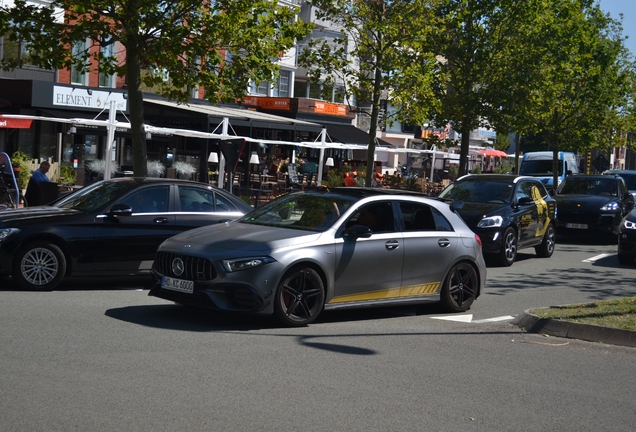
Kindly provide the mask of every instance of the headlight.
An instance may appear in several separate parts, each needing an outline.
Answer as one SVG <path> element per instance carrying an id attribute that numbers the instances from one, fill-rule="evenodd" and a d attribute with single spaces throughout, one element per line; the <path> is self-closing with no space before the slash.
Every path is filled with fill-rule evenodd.
<path id="1" fill-rule="evenodd" d="M 490 216 L 492 217 L 487 217 L 483 218 L 478 224 L 477 227 L 482 228 L 499 227 L 502 225 L 503 219 L 501 216 Z"/>
<path id="2" fill-rule="evenodd" d="M 15 228 L 7 228 L 3 229 L 0 229 L 0 242 L 2 242 L 12 235 L 19 233 L 22 230 Z"/>
<path id="3" fill-rule="evenodd" d="M 614 211 L 618 210 L 619 206 L 618 202 L 610 202 L 599 209 L 602 211 Z"/>
<path id="4" fill-rule="evenodd" d="M 224 268 L 227 272 L 233 272 L 253 268 L 274 262 L 276 261 L 270 257 L 254 257 L 252 258 L 244 258 L 232 260 L 223 260 L 221 261 Z"/>
<path id="5" fill-rule="evenodd" d="M 623 228 L 636 230 L 636 223 L 626 220 L 622 220 L 621 224 Z"/>

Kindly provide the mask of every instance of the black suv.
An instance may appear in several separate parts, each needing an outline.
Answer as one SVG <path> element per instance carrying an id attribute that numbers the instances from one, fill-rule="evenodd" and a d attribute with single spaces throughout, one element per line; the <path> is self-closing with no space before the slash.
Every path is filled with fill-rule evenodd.
<path id="1" fill-rule="evenodd" d="M 622 177 L 618 175 L 582 175 L 578 174 L 567 177 L 559 186 L 555 197 L 558 205 L 558 215 L 557 228 L 560 233 L 577 233 L 581 234 L 594 233 L 610 235 L 615 240 L 618 233 L 620 223 L 624 216 L 634 208 L 634 197 L 630 194 Z"/>
<path id="2" fill-rule="evenodd" d="M 467 224 L 482 240 L 484 254 L 493 256 L 500 265 L 509 266 L 514 262 L 518 250 L 527 247 L 534 247 L 538 257 L 551 257 L 555 246 L 555 224 L 556 202 L 548 193 L 542 183 L 536 178 L 525 176 L 482 174 L 461 177 L 442 192 L 439 197 L 454 202 L 454 208 Z"/>

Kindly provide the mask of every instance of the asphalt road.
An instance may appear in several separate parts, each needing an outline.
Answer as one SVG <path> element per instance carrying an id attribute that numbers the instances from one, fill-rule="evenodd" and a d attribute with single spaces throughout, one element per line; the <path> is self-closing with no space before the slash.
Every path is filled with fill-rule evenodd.
<path id="1" fill-rule="evenodd" d="M 619 266 L 613 245 L 561 241 L 552 259 L 540 259 L 524 250 L 512 268 L 489 268 L 487 288 L 468 313 L 449 317 L 463 321 L 449 321 L 432 306 L 326 313 L 313 326 L 297 329 L 281 328 L 260 317 L 211 316 L 147 296 L 134 282 L 114 288 L 110 283 L 77 283 L 53 292 L 18 292 L 5 283 L 0 291 L 0 431 L 370 431 L 632 431 L 636 422 L 634 403 L 636 349 L 524 333 L 504 319 L 529 308 L 635 294 L 636 269 Z"/>

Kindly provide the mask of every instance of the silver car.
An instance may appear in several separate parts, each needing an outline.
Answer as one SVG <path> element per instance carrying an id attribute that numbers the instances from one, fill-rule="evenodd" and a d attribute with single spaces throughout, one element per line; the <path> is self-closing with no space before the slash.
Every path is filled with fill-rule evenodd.
<path id="1" fill-rule="evenodd" d="M 254 210 L 237 221 L 196 229 L 173 236 L 160 245 L 153 267 L 154 284 L 149 295 L 187 305 L 200 306 L 218 310 L 248 313 L 273 314 L 286 326 L 302 326 L 311 323 L 324 310 L 438 302 L 449 312 L 461 312 L 469 309 L 485 284 L 486 270 L 479 238 L 447 204 L 418 194 L 385 189 L 335 188 L 295 193 L 280 197 Z"/>

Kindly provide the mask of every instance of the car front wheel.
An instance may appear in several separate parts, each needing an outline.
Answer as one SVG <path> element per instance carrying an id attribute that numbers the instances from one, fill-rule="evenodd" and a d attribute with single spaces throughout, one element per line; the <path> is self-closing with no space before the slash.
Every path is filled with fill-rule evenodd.
<path id="1" fill-rule="evenodd" d="M 458 263 L 452 268 L 443 284 L 441 292 L 441 302 L 445 309 L 451 312 L 463 312 L 469 310 L 476 297 L 479 286 L 479 279 L 476 271 L 473 266 L 467 263 Z"/>
<path id="2" fill-rule="evenodd" d="M 307 267 L 298 267 L 285 274 L 277 290 L 275 301 L 275 314 L 277 319 L 283 324 L 287 326 L 304 326 L 314 321 L 322 310 L 324 305 L 325 292 L 324 285 L 320 276 L 314 269 Z"/>
<path id="3" fill-rule="evenodd" d="M 544 258 L 548 258 L 552 256 L 555 249 L 555 230 L 553 224 L 549 224 L 545 233 L 541 244 L 535 247 L 535 251 L 538 256 Z"/>
<path id="4" fill-rule="evenodd" d="M 64 276 L 66 269 L 66 263 L 64 255 L 60 249 L 56 245 L 46 242 L 34 242 L 26 245 L 19 250 L 15 258 L 13 272 L 13 277 L 16 282 L 21 288 L 31 290 L 50 290 L 55 288 L 61 281 Z"/>
<path id="5" fill-rule="evenodd" d="M 500 252 L 498 258 L 499 263 L 504 266 L 511 266 L 514 262 L 516 258 L 517 250 L 517 236 L 516 231 L 512 228 L 507 228 L 503 235 L 502 242 L 502 247 Z"/>

